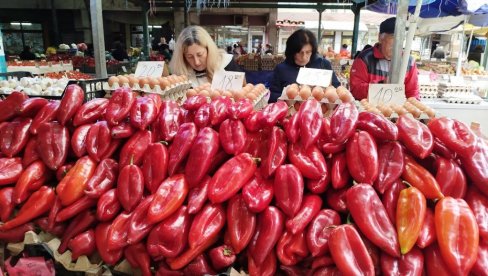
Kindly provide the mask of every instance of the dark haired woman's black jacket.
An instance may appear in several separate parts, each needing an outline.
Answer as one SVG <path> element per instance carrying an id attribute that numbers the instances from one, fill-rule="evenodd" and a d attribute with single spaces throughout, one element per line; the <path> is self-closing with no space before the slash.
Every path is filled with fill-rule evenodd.
<path id="1" fill-rule="evenodd" d="M 273 73 L 270 85 L 270 93 L 271 91 L 269 103 L 276 102 L 282 93 L 284 87 L 290 84 L 295 83 L 299 72 L 300 66 L 296 65 L 293 61 L 285 60 L 285 61 L 277 65 Z M 332 70 L 331 63 L 318 55 L 311 58 L 311 61 L 304 67 L 309 68 Z M 341 85 L 336 75 L 333 72 L 331 83 L 335 88 Z"/>

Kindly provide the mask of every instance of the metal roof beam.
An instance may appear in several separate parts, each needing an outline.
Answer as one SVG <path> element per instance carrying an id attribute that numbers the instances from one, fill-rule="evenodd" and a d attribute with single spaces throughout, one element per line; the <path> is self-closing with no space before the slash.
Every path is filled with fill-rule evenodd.
<path id="1" fill-rule="evenodd" d="M 317 3 L 303 4 L 299 4 L 271 2 L 230 2 L 227 8 L 289 8 L 312 9 L 316 9 L 318 5 Z M 353 4 L 333 4 L 321 3 L 321 7 L 325 9 L 350 9 Z M 185 3 L 181 2 L 174 3 L 166 2 L 156 2 L 156 7 L 181 7 L 179 8 L 185 7 Z M 192 4 L 192 9 L 196 8 Z M 220 9 L 224 8 L 221 5 Z M 206 9 L 211 9 L 210 7 Z"/>

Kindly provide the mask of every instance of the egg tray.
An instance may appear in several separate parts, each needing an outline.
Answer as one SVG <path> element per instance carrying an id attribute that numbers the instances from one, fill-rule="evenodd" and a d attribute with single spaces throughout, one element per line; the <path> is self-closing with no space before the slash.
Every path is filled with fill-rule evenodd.
<path id="1" fill-rule="evenodd" d="M 449 103 L 458 104 L 481 104 L 483 101 L 483 99 L 479 97 L 466 98 L 452 97 L 446 97 L 441 99 Z"/>
<path id="2" fill-rule="evenodd" d="M 421 111 L 421 113 L 419 117 L 414 117 L 409 111 L 408 115 L 409 114 L 415 119 L 424 122 L 428 122 L 431 118 L 423 111 Z M 400 116 L 398 113 L 394 112 L 389 116 L 388 117 L 383 115 L 386 118 L 392 121 L 396 121 L 399 117 Z M 360 102 L 356 101 L 356 103 L 359 112 L 368 112 Z M 433 116 L 437 118 L 437 114 Z"/>
<path id="3" fill-rule="evenodd" d="M 181 94 L 191 87 L 191 82 L 187 81 L 185 82 L 176 84 L 166 88 L 162 90 L 159 85 L 155 85 L 153 89 L 150 88 L 149 84 L 145 84 L 142 88 L 137 83 L 131 88 L 126 82 L 122 87 L 130 88 L 134 91 L 145 93 L 159 94 L 163 98 L 171 99 L 177 96 L 181 96 Z M 118 83 L 115 83 L 110 87 L 107 82 L 104 85 L 105 90 L 109 90 L 112 91 L 120 87 Z"/>
<path id="4" fill-rule="evenodd" d="M 425 93 L 420 92 L 420 98 L 425 99 L 434 99 L 438 98 L 438 95 L 437 94 L 433 94 Z"/>

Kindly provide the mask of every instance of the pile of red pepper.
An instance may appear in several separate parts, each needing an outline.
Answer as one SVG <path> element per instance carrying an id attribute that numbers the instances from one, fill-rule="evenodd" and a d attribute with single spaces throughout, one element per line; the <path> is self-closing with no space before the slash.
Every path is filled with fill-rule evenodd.
<path id="1" fill-rule="evenodd" d="M 231 266 L 242 267 L 252 275 L 273 275 L 279 271 L 287 275 L 375 275 L 416 275 L 441 273 L 459 275 L 484 275 L 488 269 L 488 146 L 462 123 L 446 118 L 433 119 L 427 125 L 403 115 L 394 123 L 376 114 L 358 111 L 353 103 L 340 104 L 329 118 L 323 118 L 320 104 L 314 100 L 305 101 L 294 115 L 288 116 L 288 105 L 283 102 L 274 103 L 257 112 L 248 100 L 233 102 L 227 98 L 217 98 L 209 103 L 205 97 L 197 95 L 186 100 L 182 105 L 151 95 L 137 98 L 128 88 L 117 89 L 110 99 L 95 99 L 83 104 L 83 91 L 79 86 L 70 85 L 61 101 L 49 101 L 15 92 L 0 103 L 0 220 L 0 241 L 21 242 L 24 232 L 38 228 L 61 237 L 60 254 L 70 249 L 74 260 L 81 255 L 92 255 L 96 250 L 107 265 L 115 265 L 124 258 L 145 275 L 192 275 L 215 274 Z"/>

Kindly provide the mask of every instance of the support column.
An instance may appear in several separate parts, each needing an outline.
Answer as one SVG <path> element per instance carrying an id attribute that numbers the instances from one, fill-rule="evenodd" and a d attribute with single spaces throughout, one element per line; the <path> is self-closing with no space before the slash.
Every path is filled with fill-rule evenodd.
<path id="1" fill-rule="evenodd" d="M 390 76 L 388 83 L 404 83 L 399 79 L 399 75 L 401 65 L 403 46 L 406 34 L 405 27 L 406 29 L 406 22 L 408 11 L 409 0 L 399 0 L 397 6 L 397 12 L 395 28 L 395 41 L 394 41 L 392 57 L 389 76 Z"/>
<path id="2" fill-rule="evenodd" d="M 143 24 L 143 49 L 144 55 L 143 59 L 149 60 L 150 53 L 149 42 L 148 20 L 149 4 L 146 2 L 144 2 L 142 6 Z"/>
<path id="3" fill-rule="evenodd" d="M 360 11 L 361 7 L 357 5 L 353 5 L 351 9 L 354 14 L 354 20 L 353 35 L 351 49 L 351 55 L 353 58 L 356 52 L 357 52 L 358 40 L 359 29 L 360 15 Z"/>
<path id="4" fill-rule="evenodd" d="M 276 55 L 278 53 L 279 47 L 278 29 L 276 26 L 276 22 L 278 17 L 277 13 L 277 9 L 271 9 L 269 13 L 269 16 L 267 30 L 268 39 L 267 43 L 271 45 L 273 47 L 273 51 Z"/>
<path id="5" fill-rule="evenodd" d="M 90 0 L 90 8 L 92 28 L 93 41 L 95 62 L 96 76 L 99 78 L 103 78 L 107 77 L 106 63 L 105 50 L 104 33 L 103 26 L 102 9 L 102 5 L 101 0 Z"/>
<path id="6" fill-rule="evenodd" d="M 53 35 L 54 43 L 51 44 L 56 45 L 58 45 L 60 42 L 59 29 L 58 24 L 56 11 L 55 4 L 55 0 L 51 0 L 51 8 L 53 31 Z"/>
<path id="7" fill-rule="evenodd" d="M 317 38 L 319 46 L 320 46 L 322 39 L 321 40 L 322 34 L 322 27 L 321 23 L 322 19 L 322 14 L 325 9 L 322 7 L 322 3 L 317 3 L 317 10 L 319 14 L 319 20 L 318 25 Z"/>
<path id="8" fill-rule="evenodd" d="M 92 35 L 92 31 L 90 27 L 90 17 L 88 12 L 86 9 L 82 9 L 80 10 L 81 22 L 81 27 L 83 30 L 83 42 L 88 43 L 92 43 L 93 41 Z"/>

